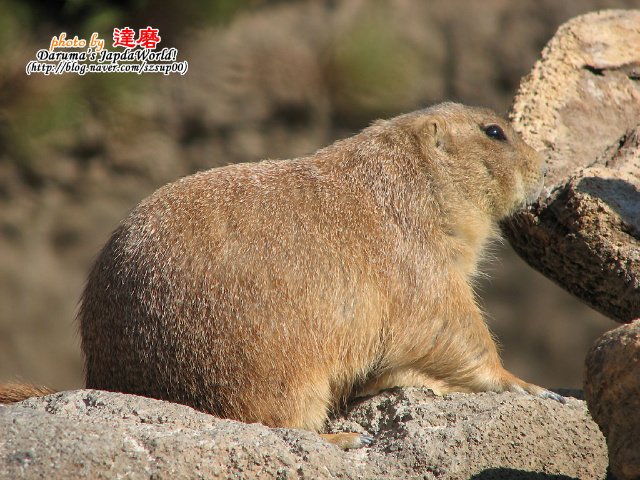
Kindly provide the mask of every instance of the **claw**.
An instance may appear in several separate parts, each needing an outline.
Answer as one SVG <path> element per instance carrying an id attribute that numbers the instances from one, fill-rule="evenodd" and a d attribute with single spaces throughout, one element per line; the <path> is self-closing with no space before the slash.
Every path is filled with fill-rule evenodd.
<path id="1" fill-rule="evenodd" d="M 547 398 L 552 399 L 562 404 L 566 404 L 566 401 L 564 397 L 556 393 L 552 392 L 548 390 L 544 390 L 544 391 L 540 396 L 543 398 Z"/>
<path id="2" fill-rule="evenodd" d="M 368 446 L 372 445 L 375 441 L 375 438 L 370 436 L 365 435 L 361 435 L 360 440 L 361 441 L 363 446 Z"/>

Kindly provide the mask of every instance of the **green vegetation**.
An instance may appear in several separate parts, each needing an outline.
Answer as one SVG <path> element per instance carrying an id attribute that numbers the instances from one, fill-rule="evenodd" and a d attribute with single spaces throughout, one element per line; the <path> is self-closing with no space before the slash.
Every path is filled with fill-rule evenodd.
<path id="1" fill-rule="evenodd" d="M 346 35 L 336 40 L 329 68 L 329 73 L 333 88 L 336 93 L 336 104 L 342 108 L 339 114 L 357 122 L 362 119 L 391 116 L 412 105 L 406 105 L 410 102 L 414 86 L 419 79 L 421 62 L 418 53 L 403 36 L 399 26 L 389 24 L 387 11 L 390 7 L 387 3 L 375 2 L 365 16 L 360 18 L 348 31 Z"/>
<path id="2" fill-rule="evenodd" d="M 36 51 L 48 47 L 52 37 L 66 31 L 68 38 L 90 39 L 93 32 L 98 32 L 101 38 L 109 42 L 114 28 L 130 27 L 135 29 L 151 26 L 160 30 L 163 46 L 179 46 L 183 34 L 197 28 L 220 25 L 229 21 L 241 10 L 264 3 L 256 0 L 229 0 L 178 2 L 167 0 L 92 1 L 86 0 L 30 1 L 0 0 L 0 162 L 10 158 L 31 177 L 38 177 L 39 168 L 45 160 L 54 157 L 56 151 L 70 149 L 82 141 L 87 119 L 94 116 L 108 129 L 122 127 L 135 122 L 136 96 L 142 91 L 154 88 L 155 82 L 146 75 L 128 74 L 79 76 L 74 74 L 52 75 L 34 74 L 27 78 L 24 70 L 28 62 L 35 59 Z"/>

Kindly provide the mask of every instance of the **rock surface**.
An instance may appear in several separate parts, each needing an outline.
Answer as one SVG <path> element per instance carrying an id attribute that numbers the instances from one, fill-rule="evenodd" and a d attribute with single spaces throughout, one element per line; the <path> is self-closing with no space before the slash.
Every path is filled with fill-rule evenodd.
<path id="1" fill-rule="evenodd" d="M 377 437 L 373 447 L 343 452 L 310 432 L 268 428 L 264 426 L 217 419 L 184 406 L 137 396 L 90 390 L 68 391 L 0 408 L 0 478 L 105 478 L 162 479 L 203 478 L 343 478 L 347 479 L 408 478 L 424 479 L 561 478 L 602 479 L 605 474 L 607 463 L 606 446 L 601 433 L 589 416 L 583 401 L 568 397 L 568 405 L 518 394 L 455 394 L 439 397 L 426 390 L 415 388 L 396 388 L 359 401 L 345 415 L 334 419 L 329 426 L 330 431 L 357 431 Z"/>
<path id="2" fill-rule="evenodd" d="M 543 51 L 541 59 L 523 82 L 513 105 L 511 117 L 527 142 L 545 157 L 550 168 L 545 195 L 536 205 L 520 212 L 503 225 L 513 247 L 528 263 L 602 313 L 620 322 L 630 322 L 640 317 L 640 11 L 613 11 L 588 14 L 574 19 L 563 26 Z M 640 326 L 636 323 L 606 333 L 590 350 L 585 369 L 585 393 L 591 412 L 607 438 L 612 473 L 622 479 L 640 478 L 640 470 L 640 384 Z"/>
<path id="3" fill-rule="evenodd" d="M 542 58 L 523 82 L 513 105 L 511 117 L 524 139 L 546 158 L 549 168 L 546 197 L 533 207 L 521 212 L 505 223 L 504 229 L 513 247 L 528 263 L 602 313 L 620 322 L 628 322 L 640 316 L 640 164 L 640 11 L 611 10 L 584 15 L 564 24 L 542 52 Z"/>
<path id="4" fill-rule="evenodd" d="M 640 319 L 630 324 L 624 325 L 607 333 L 595 342 L 586 359 L 585 374 L 585 394 L 590 412 L 606 437 L 609 450 L 611 471 L 618 480 L 636 479 L 640 477 Z"/>

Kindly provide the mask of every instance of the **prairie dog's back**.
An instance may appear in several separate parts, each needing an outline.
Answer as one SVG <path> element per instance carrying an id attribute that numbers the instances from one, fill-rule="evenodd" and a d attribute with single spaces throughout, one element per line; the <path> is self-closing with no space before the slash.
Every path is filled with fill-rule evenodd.
<path id="1" fill-rule="evenodd" d="M 290 424 L 285 412 L 296 412 L 286 388 L 312 382 L 326 400 L 337 392 L 331 381 L 337 369 L 350 366 L 334 352 L 355 356 L 355 352 L 341 344 L 358 330 L 356 316 L 368 316 L 368 310 L 377 308 L 370 269 L 359 258 L 364 257 L 365 242 L 352 227 L 353 217 L 366 218 L 366 209 L 355 210 L 353 191 L 331 188 L 314 166 L 294 161 L 239 165 L 197 174 L 165 187 L 139 205 L 110 238 L 90 275 L 79 314 L 87 366 L 87 387 L 134 393 L 188 404 L 217 415 L 276 425 Z M 355 369 L 365 370 L 368 332 L 362 332 Z M 375 325 L 365 326 L 375 332 Z"/>

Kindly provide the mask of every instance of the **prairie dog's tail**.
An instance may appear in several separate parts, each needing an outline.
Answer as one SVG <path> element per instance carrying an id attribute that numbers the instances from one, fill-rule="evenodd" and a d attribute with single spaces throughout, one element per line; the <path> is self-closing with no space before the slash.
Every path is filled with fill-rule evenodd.
<path id="1" fill-rule="evenodd" d="M 48 387 L 35 385 L 19 382 L 9 382 L 0 384 L 0 404 L 9 404 L 22 401 L 32 397 L 38 397 L 48 395 L 56 392 Z"/>

